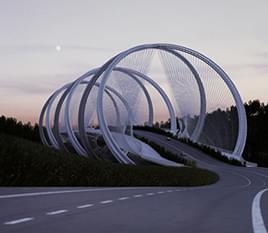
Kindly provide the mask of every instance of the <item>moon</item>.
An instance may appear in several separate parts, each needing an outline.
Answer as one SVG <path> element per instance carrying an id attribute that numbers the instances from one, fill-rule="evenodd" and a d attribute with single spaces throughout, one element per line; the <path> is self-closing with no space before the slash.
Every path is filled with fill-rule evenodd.
<path id="1" fill-rule="evenodd" d="M 60 52 L 62 49 L 60 45 L 58 45 L 55 47 L 56 51 Z"/>

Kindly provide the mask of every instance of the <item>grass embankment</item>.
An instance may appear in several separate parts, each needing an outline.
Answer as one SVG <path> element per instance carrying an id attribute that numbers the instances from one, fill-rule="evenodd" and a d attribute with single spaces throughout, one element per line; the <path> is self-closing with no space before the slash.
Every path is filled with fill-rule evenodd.
<path id="1" fill-rule="evenodd" d="M 154 142 L 144 137 L 141 137 L 134 134 L 135 137 L 144 142 L 150 146 L 162 156 L 162 157 L 175 162 L 183 164 L 186 166 L 192 167 L 196 167 L 196 162 L 195 160 L 183 157 L 181 154 L 171 152 L 171 151 L 166 149 L 166 148 L 161 146 Z"/>
<path id="2" fill-rule="evenodd" d="M 0 134 L 0 185 L 3 186 L 191 186 L 212 184 L 218 180 L 218 175 L 212 172 L 203 169 L 182 167 L 183 168 L 170 168 L 151 165 L 145 166 L 129 166 L 105 162 L 99 162 L 92 160 L 73 154 L 65 154 L 30 141 L 12 136 Z"/>
<path id="3" fill-rule="evenodd" d="M 179 139 L 176 139 L 183 143 L 187 144 L 203 152 L 207 155 L 208 155 L 213 158 L 226 163 L 236 166 L 245 166 L 238 160 L 233 158 L 229 158 L 221 153 L 221 152 L 217 150 L 206 145 L 196 143 L 191 141 L 191 140 L 183 138 Z"/>
<path id="4" fill-rule="evenodd" d="M 206 145 L 193 142 L 190 139 L 186 138 L 178 138 L 170 133 L 163 130 L 159 128 L 157 128 L 146 126 L 135 126 L 134 130 L 135 129 L 138 130 L 142 130 L 150 132 L 155 133 L 169 137 L 179 141 L 183 143 L 191 146 L 205 153 L 209 156 L 220 161 L 233 165 L 238 166 L 245 166 L 238 160 L 233 158 L 229 158 L 221 153 L 221 152 L 213 148 Z"/>

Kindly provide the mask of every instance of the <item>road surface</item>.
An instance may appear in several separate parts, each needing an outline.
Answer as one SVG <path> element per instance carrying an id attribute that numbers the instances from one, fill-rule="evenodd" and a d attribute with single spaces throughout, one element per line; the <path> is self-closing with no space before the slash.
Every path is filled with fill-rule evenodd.
<path id="1" fill-rule="evenodd" d="M 204 167 L 217 172 L 220 176 L 220 181 L 212 185 L 200 187 L 141 187 L 119 188 L 97 188 L 73 187 L 37 188 L 0 188 L 0 232 L 78 232 L 117 232 L 164 232 L 233 233 L 242 232 L 267 233 L 268 225 L 268 169 L 262 168 L 243 168 L 227 165 L 213 159 L 195 149 L 174 140 L 168 141 L 162 136 L 147 132 L 139 132 L 147 137 L 175 152 L 182 151 L 198 160 L 198 166 Z"/>

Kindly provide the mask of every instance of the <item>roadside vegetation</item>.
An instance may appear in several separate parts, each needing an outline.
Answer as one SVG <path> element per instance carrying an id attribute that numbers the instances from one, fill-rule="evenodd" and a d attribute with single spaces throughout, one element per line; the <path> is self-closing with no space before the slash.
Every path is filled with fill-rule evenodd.
<path id="1" fill-rule="evenodd" d="M 267 141 L 268 137 L 268 104 L 262 103 L 259 100 L 250 101 L 245 104 L 245 108 L 247 116 L 248 130 L 247 139 L 245 148 L 243 156 L 245 159 L 258 164 L 258 166 L 268 167 L 268 145 Z"/>
<path id="2" fill-rule="evenodd" d="M 212 157 L 223 162 L 237 166 L 244 166 L 241 162 L 235 159 L 229 158 L 213 148 L 212 148 L 208 146 L 193 142 L 190 140 L 186 138 L 178 138 L 170 133 L 158 128 L 146 126 L 138 126 L 140 127 L 135 127 L 137 131 L 138 130 L 142 130 L 146 131 L 160 134 L 174 139 L 191 146 L 207 154 L 207 155 Z M 189 166 L 196 166 L 196 162 L 193 160 L 187 158 L 183 158 L 182 155 L 178 155 L 166 150 L 162 147 L 155 143 L 143 137 L 140 139 L 148 144 L 154 148 L 157 152 L 163 156 L 163 157 L 176 162 L 182 163 Z"/>
<path id="3" fill-rule="evenodd" d="M 1 133 L 0 134 L 0 185 L 3 186 L 189 186 L 206 185 L 214 183 L 219 179 L 218 175 L 210 171 L 202 169 L 186 167 L 176 168 L 151 165 L 127 166 L 109 162 L 100 162 L 79 156 L 75 154 L 66 154 L 46 147 L 40 144 L 24 139 Z"/>
<path id="4" fill-rule="evenodd" d="M 218 160 L 232 165 L 239 166 L 244 166 L 240 161 L 235 159 L 229 158 L 213 148 L 212 148 L 208 146 L 196 143 L 191 141 L 191 140 L 183 138 L 180 139 L 176 139 L 183 143 L 190 145 L 195 148 L 200 150 L 206 154 Z"/>
<path id="5" fill-rule="evenodd" d="M 142 137 L 135 135 L 135 137 L 149 145 L 162 156 L 162 157 L 175 162 L 183 164 L 186 166 L 192 167 L 196 167 L 196 161 L 192 159 L 187 158 L 182 154 L 180 154 L 174 153 L 168 150 L 166 150 L 166 148 L 161 146 L 154 142 L 147 139 L 148 138 Z"/>

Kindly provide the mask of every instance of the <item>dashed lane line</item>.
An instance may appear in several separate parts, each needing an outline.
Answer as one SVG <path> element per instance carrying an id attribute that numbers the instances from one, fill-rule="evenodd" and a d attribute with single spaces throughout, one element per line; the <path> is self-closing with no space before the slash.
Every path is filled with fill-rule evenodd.
<path id="1" fill-rule="evenodd" d="M 121 197 L 117 199 L 120 201 L 130 199 L 130 197 Z"/>
<path id="2" fill-rule="evenodd" d="M 11 225 L 18 224 L 34 220 L 34 218 L 32 217 L 28 217 L 20 219 L 10 221 L 3 223 L 6 225 Z"/>
<path id="3" fill-rule="evenodd" d="M 150 192 L 151 193 L 146 193 L 147 197 L 148 196 L 156 195 L 154 193 Z"/>
<path id="4" fill-rule="evenodd" d="M 137 194 L 132 196 L 135 198 L 143 197 L 143 194 Z"/>
<path id="5" fill-rule="evenodd" d="M 46 215 L 56 215 L 68 212 L 68 210 L 64 209 L 60 210 L 58 210 L 50 212 L 47 212 Z"/>
<path id="6" fill-rule="evenodd" d="M 34 220 L 34 217 L 25 217 L 25 218 L 4 222 L 5 225 L 12 225 L 26 222 Z M 132 196 L 132 197 L 136 198 L 139 198 L 145 196 L 152 196 L 156 194 L 161 194 L 173 192 L 173 190 L 169 190 L 165 191 L 158 191 L 157 193 L 151 192 L 143 194 L 136 194 Z M 49 212 L 46 213 L 46 215 L 50 216 L 62 214 L 68 212 L 68 210 L 64 209 L 60 209 L 62 210 L 57 210 Z M 87 208 L 94 206 L 93 202 L 88 204 L 85 204 L 77 206 L 76 208 L 80 209 Z M 105 200 L 98 203 L 103 204 L 108 204 L 114 202 L 114 200 Z M 120 201 L 130 199 L 131 197 L 127 196 L 122 196 L 124 197 L 118 197 L 120 198 L 116 199 Z M 178 191 L 182 191 L 180 190 L 175 190 Z"/>
<path id="7" fill-rule="evenodd" d="M 94 206 L 94 204 L 86 204 L 78 206 L 77 207 L 78 209 L 87 208 Z"/>
<path id="8" fill-rule="evenodd" d="M 108 204 L 113 202 L 113 200 L 104 200 L 106 201 L 101 201 L 100 204 Z"/>

